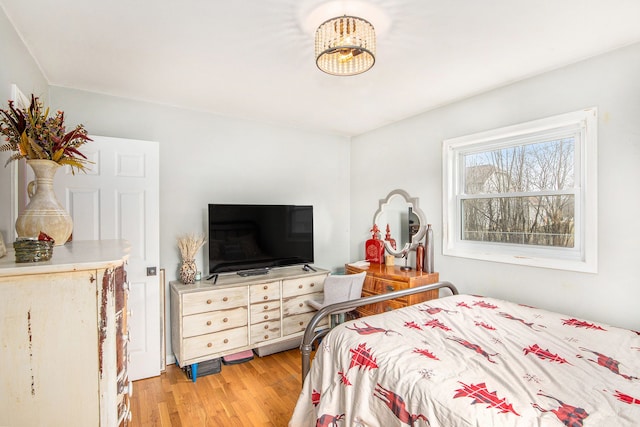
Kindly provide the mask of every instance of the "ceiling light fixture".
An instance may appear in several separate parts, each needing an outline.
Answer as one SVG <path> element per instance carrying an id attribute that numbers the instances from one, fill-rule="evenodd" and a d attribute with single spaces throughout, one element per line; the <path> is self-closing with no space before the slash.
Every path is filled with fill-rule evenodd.
<path id="1" fill-rule="evenodd" d="M 346 15 L 327 20 L 318 27 L 315 36 L 315 48 L 316 64 L 320 70 L 331 75 L 348 76 L 360 74 L 370 69 L 375 64 L 376 41 L 374 28 L 371 23 L 361 18 Z"/>

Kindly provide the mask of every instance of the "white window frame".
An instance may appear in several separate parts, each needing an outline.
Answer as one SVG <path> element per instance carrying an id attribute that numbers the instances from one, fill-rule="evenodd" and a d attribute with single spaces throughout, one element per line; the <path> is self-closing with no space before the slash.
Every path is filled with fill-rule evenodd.
<path id="1" fill-rule="evenodd" d="M 520 124 L 450 139 L 443 141 L 443 255 L 514 264 L 591 273 L 597 273 L 597 107 L 586 109 Z M 519 141 L 543 140 L 551 135 L 564 135 L 568 133 L 575 136 L 574 168 L 575 174 L 575 185 L 573 189 L 575 197 L 575 244 L 573 248 L 565 248 L 462 240 L 462 222 L 461 195 L 464 190 L 464 154 L 489 151 L 514 144 Z"/>

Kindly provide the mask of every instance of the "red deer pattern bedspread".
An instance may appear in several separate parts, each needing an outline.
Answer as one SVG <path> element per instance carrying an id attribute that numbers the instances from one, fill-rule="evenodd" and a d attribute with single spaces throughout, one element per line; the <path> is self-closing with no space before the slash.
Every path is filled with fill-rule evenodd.
<path id="1" fill-rule="evenodd" d="M 347 322 L 335 328 L 320 343 L 289 426 L 396 426 L 465 427 L 530 426 L 607 427 L 640 426 L 640 333 L 500 300 L 478 296 L 454 295 L 386 313 Z"/>

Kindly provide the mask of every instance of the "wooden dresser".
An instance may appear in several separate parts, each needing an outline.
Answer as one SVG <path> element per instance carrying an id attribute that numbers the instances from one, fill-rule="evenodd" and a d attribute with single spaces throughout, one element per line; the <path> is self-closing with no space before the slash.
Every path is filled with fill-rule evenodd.
<path id="1" fill-rule="evenodd" d="M 412 270 L 408 271 L 402 271 L 399 266 L 387 266 L 383 264 L 376 264 L 372 263 L 368 266 L 357 266 L 345 264 L 345 274 L 355 274 L 364 271 L 367 273 L 363 286 L 362 297 L 382 294 L 398 290 L 411 288 L 423 285 L 435 283 L 439 281 L 439 273 L 426 273 L 419 271 Z M 429 291 L 379 303 L 367 305 L 359 308 L 358 313 L 362 316 L 366 316 L 380 313 L 438 298 L 438 290 Z"/>
<path id="2" fill-rule="evenodd" d="M 15 263 L 14 251 L 10 249 L 6 257 L 0 259 L 0 334 L 2 341 L 0 352 L 0 397 L 0 426 L 60 426 L 67 425 L 112 427 L 127 425 L 130 417 L 129 396 L 132 388 L 127 373 L 128 350 L 127 303 L 128 293 L 124 265 L 128 256 L 128 245 L 125 241 L 111 240 L 107 241 L 77 241 L 54 247 L 52 260 L 33 263 Z"/>
<path id="3" fill-rule="evenodd" d="M 198 363 L 238 352 L 296 339 L 301 340 L 304 329 L 316 310 L 305 302 L 311 299 L 322 300 L 324 280 L 329 271 L 319 269 L 315 272 L 307 272 L 298 267 L 284 267 L 271 270 L 267 275 L 241 277 L 234 273 L 221 274 L 216 284 L 204 281 L 189 286 L 176 281 L 171 282 L 171 325 L 172 349 L 180 367 L 190 364 L 193 382 L 197 377 Z"/>

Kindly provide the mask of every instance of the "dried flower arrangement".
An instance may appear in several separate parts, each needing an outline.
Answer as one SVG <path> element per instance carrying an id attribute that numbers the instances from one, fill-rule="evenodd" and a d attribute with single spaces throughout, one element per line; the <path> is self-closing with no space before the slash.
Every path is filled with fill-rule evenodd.
<path id="1" fill-rule="evenodd" d="M 16 152 L 7 160 L 5 166 L 12 161 L 24 158 L 28 160 L 42 159 L 51 160 L 61 165 L 70 165 L 73 174 L 77 170 L 84 171 L 86 164 L 91 163 L 78 149 L 82 145 L 91 140 L 82 124 L 76 126 L 73 130 L 66 132 L 64 122 L 64 113 L 58 110 L 55 116 L 49 116 L 49 108 L 45 109 L 42 102 L 32 94 L 29 108 L 15 108 L 13 101 L 8 101 L 8 110 L 0 109 L 0 134 L 5 136 L 7 143 L 0 145 L 0 151 L 12 151 Z"/>
<path id="2" fill-rule="evenodd" d="M 179 249 L 183 260 L 193 260 L 197 252 L 204 244 L 206 240 L 204 235 L 188 234 L 178 236 L 177 240 Z"/>

